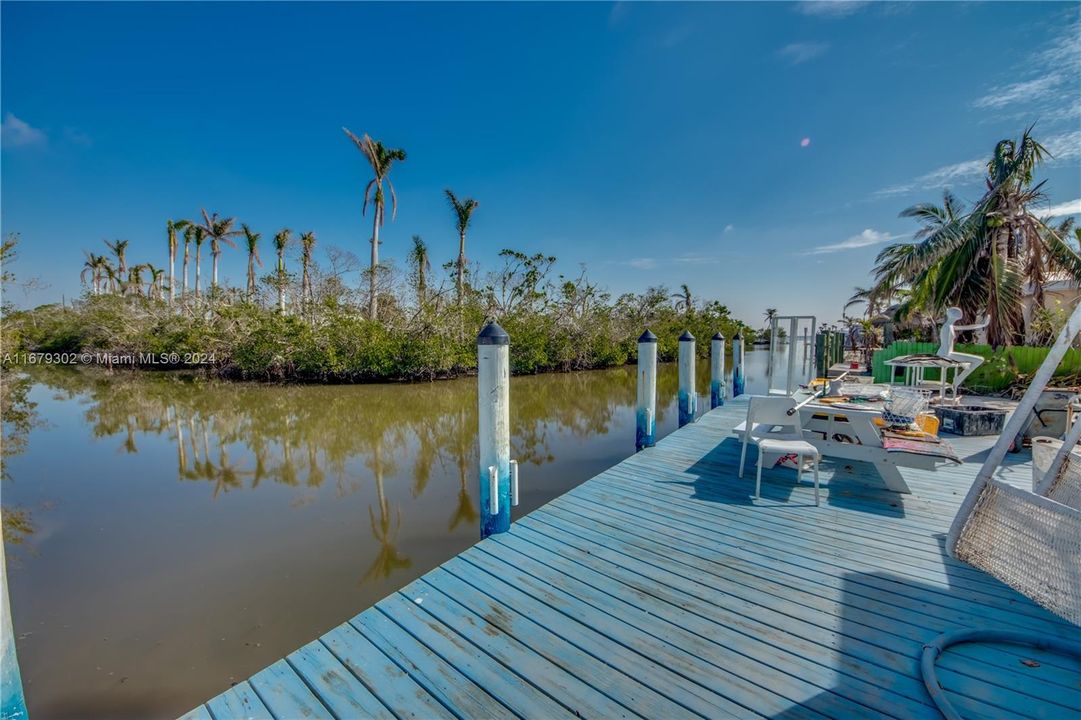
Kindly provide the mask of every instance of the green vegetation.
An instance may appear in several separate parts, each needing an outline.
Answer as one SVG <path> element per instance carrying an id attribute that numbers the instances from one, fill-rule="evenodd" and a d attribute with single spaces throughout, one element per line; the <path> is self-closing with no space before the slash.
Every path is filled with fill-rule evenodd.
<path id="1" fill-rule="evenodd" d="M 133 281 L 101 286 L 66 306 L 48 305 L 27 311 L 6 310 L 1 339 L 6 353 L 28 352 L 178 355 L 210 356 L 205 369 L 220 376 L 251 379 L 341 382 L 450 377 L 471 372 L 475 367 L 474 335 L 488 318 L 498 320 L 512 336 L 512 371 L 519 373 L 597 368 L 624 364 L 635 356 L 635 338 L 648 326 L 661 338 L 659 349 L 662 360 L 676 357 L 678 335 L 685 329 L 704 339 L 719 330 L 728 337 L 744 327 L 718 302 L 672 303 L 667 287 L 613 298 L 589 281 L 584 271 L 577 277 L 552 276 L 555 257 L 507 250 L 501 253 L 502 267 L 482 275 L 478 269 L 464 274 L 461 307 L 456 293 L 457 263 L 437 287 L 432 284 L 426 246 L 418 238 L 409 259 L 412 266 L 406 279 L 390 275 L 379 301 L 380 319 L 374 322 L 364 311 L 367 298 L 341 281 L 350 264 L 332 253 L 330 266 L 322 266 L 313 259 L 314 234 L 304 233 L 301 254 L 303 270 L 300 280 L 285 270 L 285 249 L 292 238 L 287 230 L 277 234 L 278 271 L 263 278 L 263 287 L 240 289 L 213 286 L 209 297 L 186 297 L 171 307 L 167 292 L 143 292 Z M 248 230 L 248 241 L 253 248 L 259 235 Z M 708 343 L 702 342 L 698 351 L 708 353 Z"/>
<path id="2" fill-rule="evenodd" d="M 1044 286 L 1053 279 L 1081 282 L 1081 257 L 1069 241 L 1074 228 L 1071 218 L 1053 226 L 1048 218 L 1039 218 L 1036 207 L 1043 198 L 1042 182 L 1034 184 L 1034 172 L 1049 154 L 1026 130 L 1019 142 L 1008 139 L 998 142 L 987 165 L 986 192 L 969 210 L 947 190 L 941 207 L 928 202 L 905 209 L 900 216 L 914 218 L 923 223 L 913 242 L 887 246 L 876 258 L 874 287 L 857 290 L 851 302 L 866 302 L 868 317 L 888 310 L 896 320 L 919 326 L 942 316 L 947 307 L 958 306 L 970 320 L 989 316 L 988 341 L 995 346 L 1022 344 L 1026 332 L 1022 316 L 1023 299 L 1030 293 L 1036 315 L 1046 315 Z"/>

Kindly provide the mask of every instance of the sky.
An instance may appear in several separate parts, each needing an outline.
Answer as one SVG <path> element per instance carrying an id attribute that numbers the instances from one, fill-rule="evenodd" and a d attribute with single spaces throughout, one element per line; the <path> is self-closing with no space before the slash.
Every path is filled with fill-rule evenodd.
<path id="1" fill-rule="evenodd" d="M 129 261 L 167 265 L 166 219 L 194 218 L 202 208 L 248 223 L 265 237 L 264 261 L 272 256 L 269 239 L 281 227 L 317 233 L 319 260 L 329 247 L 351 251 L 367 262 L 371 222 L 360 210 L 371 169 L 340 128 L 366 133 L 409 154 L 392 174 L 399 214 L 383 228 L 382 256 L 402 266 L 414 233 L 428 241 L 435 266 L 456 256 L 458 234 L 442 189 L 479 200 L 467 246 L 468 259 L 493 270 L 503 248 L 556 255 L 560 274 L 588 276 L 615 295 L 662 284 L 726 303 L 739 318 L 756 325 L 767 307 L 836 321 L 855 285 L 867 285 L 874 257 L 887 243 L 909 241 L 916 224 L 897 213 L 916 202 L 939 201 L 944 186 L 970 202 L 980 196 L 982 167 L 998 140 L 1018 137 L 1028 126 L 1056 157 L 1041 169 L 1050 214 L 1081 213 L 1081 3 L 530 3 L 524 4 L 4 3 L 0 4 L 0 226 L 21 236 L 19 258 L 8 268 L 21 279 L 38 278 L 35 290 L 10 290 L 5 298 L 22 307 L 78 296 L 84 251 L 103 252 L 105 239 L 130 239 Z M 222 256 L 222 278 L 243 285 L 246 259 L 238 248 Z"/>

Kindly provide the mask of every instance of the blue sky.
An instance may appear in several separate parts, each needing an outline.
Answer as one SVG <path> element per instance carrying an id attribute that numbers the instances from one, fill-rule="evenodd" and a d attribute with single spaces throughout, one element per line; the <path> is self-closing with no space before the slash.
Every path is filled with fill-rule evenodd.
<path id="1" fill-rule="evenodd" d="M 938 199 L 945 184 L 970 201 L 980 195 L 980 165 L 999 139 L 1018 136 L 1029 123 L 1059 157 L 1041 172 L 1056 212 L 1081 212 L 1081 4 L 1054 3 L 398 4 L 2 3 L 2 225 L 23 238 L 16 274 L 39 277 L 44 287 L 27 294 L 15 289 L 7 298 L 22 306 L 77 295 L 83 250 L 100 251 L 105 238 L 128 238 L 130 260 L 166 265 L 165 219 L 195 216 L 202 207 L 248 223 L 268 238 L 280 227 L 315 231 L 321 243 L 367 256 L 370 221 L 360 215 L 361 193 L 370 171 L 339 127 L 367 133 L 410 154 L 392 173 L 399 199 L 398 219 L 384 228 L 383 255 L 401 263 L 412 234 L 422 234 L 440 263 L 455 256 L 457 241 L 443 187 L 480 200 L 466 252 L 490 269 L 502 247 L 555 254 L 562 272 L 575 275 L 584 262 L 591 277 L 615 293 L 686 282 L 698 296 L 722 300 L 746 321 L 758 323 L 766 306 L 836 319 L 853 286 L 866 283 L 871 261 L 884 242 L 906 239 L 915 226 L 897 213 L 917 201 Z M 223 277 L 242 284 L 244 257 L 236 250 L 223 257 Z"/>

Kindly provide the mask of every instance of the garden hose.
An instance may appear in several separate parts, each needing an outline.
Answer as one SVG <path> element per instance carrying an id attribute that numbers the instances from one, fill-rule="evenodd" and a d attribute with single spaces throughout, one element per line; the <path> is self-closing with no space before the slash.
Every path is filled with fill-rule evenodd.
<path id="1" fill-rule="evenodd" d="M 924 645 L 921 660 L 921 672 L 924 683 L 931 697 L 942 714 L 948 720 L 964 720 L 950 702 L 937 677 L 935 664 L 939 656 L 950 646 L 968 642 L 994 642 L 1028 646 L 1038 649 L 1061 653 L 1081 660 L 1081 643 L 1054 638 L 1036 638 L 1026 633 L 977 628 L 950 632 L 939 635 L 932 641 Z"/>

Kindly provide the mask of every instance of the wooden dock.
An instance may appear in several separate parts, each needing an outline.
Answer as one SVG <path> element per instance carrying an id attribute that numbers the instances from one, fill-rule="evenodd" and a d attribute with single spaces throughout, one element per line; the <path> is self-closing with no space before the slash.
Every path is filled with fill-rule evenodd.
<path id="1" fill-rule="evenodd" d="M 747 413 L 741 397 L 512 524 L 511 531 L 485 540 L 321 637 L 187 714 L 184 719 L 339 717 L 343 718 L 635 717 L 940 718 L 921 682 L 918 664 L 922 645 L 944 631 L 982 625 L 1078 640 L 1080 631 L 985 574 L 945 556 L 944 534 L 992 438 L 960 439 L 955 444 L 966 464 L 958 468 L 902 471 L 914 493 L 900 496 L 865 482 L 876 471 L 860 462 L 823 460 L 823 505 L 814 508 L 809 477 L 797 488 L 790 468 L 765 471 L 762 500 L 752 502 L 753 470 L 738 480 L 739 444 L 730 431 Z M 1077 718 L 1081 704 L 1081 665 L 1067 658 L 1009 645 L 967 645 L 948 650 L 939 662 L 941 681 L 960 711 L 970 718 Z M 1000 471 L 1019 484 L 1031 483 L 1027 453 Z"/>

